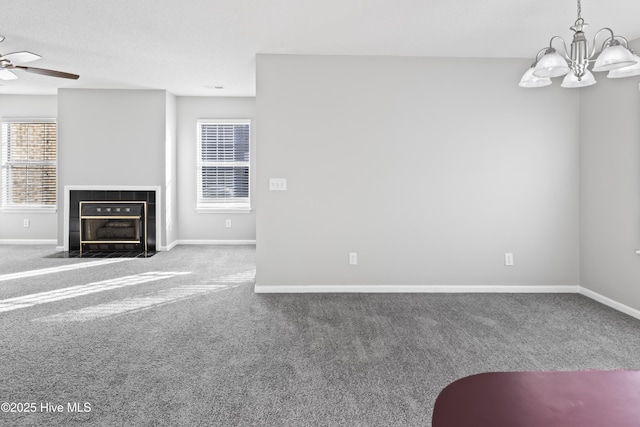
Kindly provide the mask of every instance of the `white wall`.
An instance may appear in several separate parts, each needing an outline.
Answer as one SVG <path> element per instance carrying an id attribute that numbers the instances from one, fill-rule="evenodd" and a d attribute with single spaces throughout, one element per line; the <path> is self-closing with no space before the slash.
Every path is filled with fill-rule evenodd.
<path id="1" fill-rule="evenodd" d="M 517 60 L 259 55 L 257 59 L 258 172 L 257 261 L 257 289 L 303 289 L 314 286 L 380 285 L 471 286 L 579 286 L 578 223 L 578 157 L 579 113 L 578 94 L 555 86 L 536 91 L 518 88 L 517 82 L 529 63 Z M 287 192 L 267 191 L 268 179 L 274 177 L 288 179 Z M 504 267 L 504 252 L 514 252 L 516 266 Z M 358 266 L 348 266 L 348 252 L 358 252 Z"/>
<path id="2" fill-rule="evenodd" d="M 128 186 L 158 186 L 165 190 L 167 161 L 167 98 L 165 90 L 105 90 L 83 89 L 60 89 L 58 95 L 58 148 L 59 168 L 58 191 L 62 197 L 65 185 Z M 161 194 L 162 205 L 157 207 L 156 213 L 161 215 L 161 230 L 155 240 L 162 247 L 167 245 L 165 212 L 166 208 L 165 194 Z M 64 240 L 64 216 L 61 212 L 58 219 L 58 244 L 62 247 Z M 59 204 L 60 211 L 64 203 L 61 197 Z"/>
<path id="3" fill-rule="evenodd" d="M 581 162 L 581 217 L 581 278 L 583 287 L 636 310 L 640 310 L 640 256 L 635 253 L 640 247 L 640 77 L 621 79 L 606 79 L 604 74 L 596 74 L 598 84 L 581 92 L 582 109 L 580 158 Z M 640 41 L 633 43 L 636 53 L 640 48 Z"/>
<path id="4" fill-rule="evenodd" d="M 202 242 L 233 241 L 239 242 L 256 241 L 256 215 L 257 207 L 256 198 L 252 196 L 252 211 L 248 213 L 197 213 L 196 208 L 197 176 L 196 172 L 197 150 L 197 120 L 206 118 L 221 119 L 252 119 L 251 148 L 251 170 L 255 171 L 256 161 L 255 98 L 197 97 L 178 97 L 178 238 L 180 242 Z M 250 176 L 250 186 L 252 192 L 255 188 L 256 179 L 254 171 Z M 232 227 L 226 228 L 226 219 L 231 219 Z"/>
<path id="5" fill-rule="evenodd" d="M 46 212 L 20 211 L 16 212 L 0 211 L 0 243 L 12 242 L 16 243 L 43 242 L 55 242 L 57 235 L 57 216 L 55 212 Z M 7 95 L 0 95 L 0 120 L 7 118 L 57 118 L 57 96 Z M 30 227 L 23 228 L 23 219 L 29 219 Z"/>

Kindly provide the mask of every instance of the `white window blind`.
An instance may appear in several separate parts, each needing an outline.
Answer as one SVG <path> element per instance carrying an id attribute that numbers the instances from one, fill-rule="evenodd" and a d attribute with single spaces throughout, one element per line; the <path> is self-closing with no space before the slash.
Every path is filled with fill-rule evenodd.
<path id="1" fill-rule="evenodd" d="M 198 120 L 198 155 L 197 168 L 198 172 L 197 189 L 197 208 L 250 209 L 250 190 L 249 186 L 250 168 L 250 120 Z"/>
<path id="2" fill-rule="evenodd" d="M 3 208 L 56 208 L 57 168 L 57 127 L 54 120 L 38 120 L 28 121 L 8 120 L 2 122 L 1 151 L 2 170 L 1 189 L 1 202 Z"/>

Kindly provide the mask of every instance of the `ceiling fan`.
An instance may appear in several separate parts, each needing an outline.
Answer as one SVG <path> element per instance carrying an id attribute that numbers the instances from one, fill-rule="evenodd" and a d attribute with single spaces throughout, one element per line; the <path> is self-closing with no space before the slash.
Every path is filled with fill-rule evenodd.
<path id="1" fill-rule="evenodd" d="M 11 70 L 22 70 L 27 72 L 61 78 L 74 79 L 78 79 L 80 75 L 58 71 L 21 65 L 14 65 L 14 61 L 19 64 L 31 62 L 42 58 L 39 55 L 25 51 L 19 51 L 4 55 L 0 53 L 0 79 L 5 80 L 14 80 L 19 77 Z M 0 35 L 0 42 L 4 41 L 4 37 Z"/>

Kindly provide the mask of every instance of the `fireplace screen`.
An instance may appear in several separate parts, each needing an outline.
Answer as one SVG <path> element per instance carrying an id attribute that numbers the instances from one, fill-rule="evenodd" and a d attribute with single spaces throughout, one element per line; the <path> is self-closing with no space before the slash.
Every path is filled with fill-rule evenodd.
<path id="1" fill-rule="evenodd" d="M 139 202 L 103 201 L 97 202 L 83 201 L 79 203 L 80 233 L 80 254 L 84 250 L 90 249 L 109 250 L 128 250 L 137 249 L 147 251 L 147 220 L 146 215 L 147 209 L 146 202 Z"/>

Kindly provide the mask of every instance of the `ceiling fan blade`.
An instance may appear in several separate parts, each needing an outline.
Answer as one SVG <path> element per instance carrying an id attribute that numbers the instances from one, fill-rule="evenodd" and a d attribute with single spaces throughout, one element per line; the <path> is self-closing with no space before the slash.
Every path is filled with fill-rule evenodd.
<path id="1" fill-rule="evenodd" d="M 14 73 L 9 70 L 4 69 L 0 69 L 0 79 L 5 80 L 13 80 L 17 79 L 17 77 Z"/>
<path id="2" fill-rule="evenodd" d="M 3 56 L 0 56 L 0 60 L 8 60 L 12 62 L 23 63 L 31 62 L 37 60 L 41 58 L 41 56 L 30 52 L 24 51 L 16 52 L 7 54 Z"/>
<path id="3" fill-rule="evenodd" d="M 78 79 L 80 75 L 52 70 L 32 67 L 18 66 L 13 66 L 13 68 L 20 69 L 29 72 L 44 75 L 55 77 L 71 79 Z"/>

